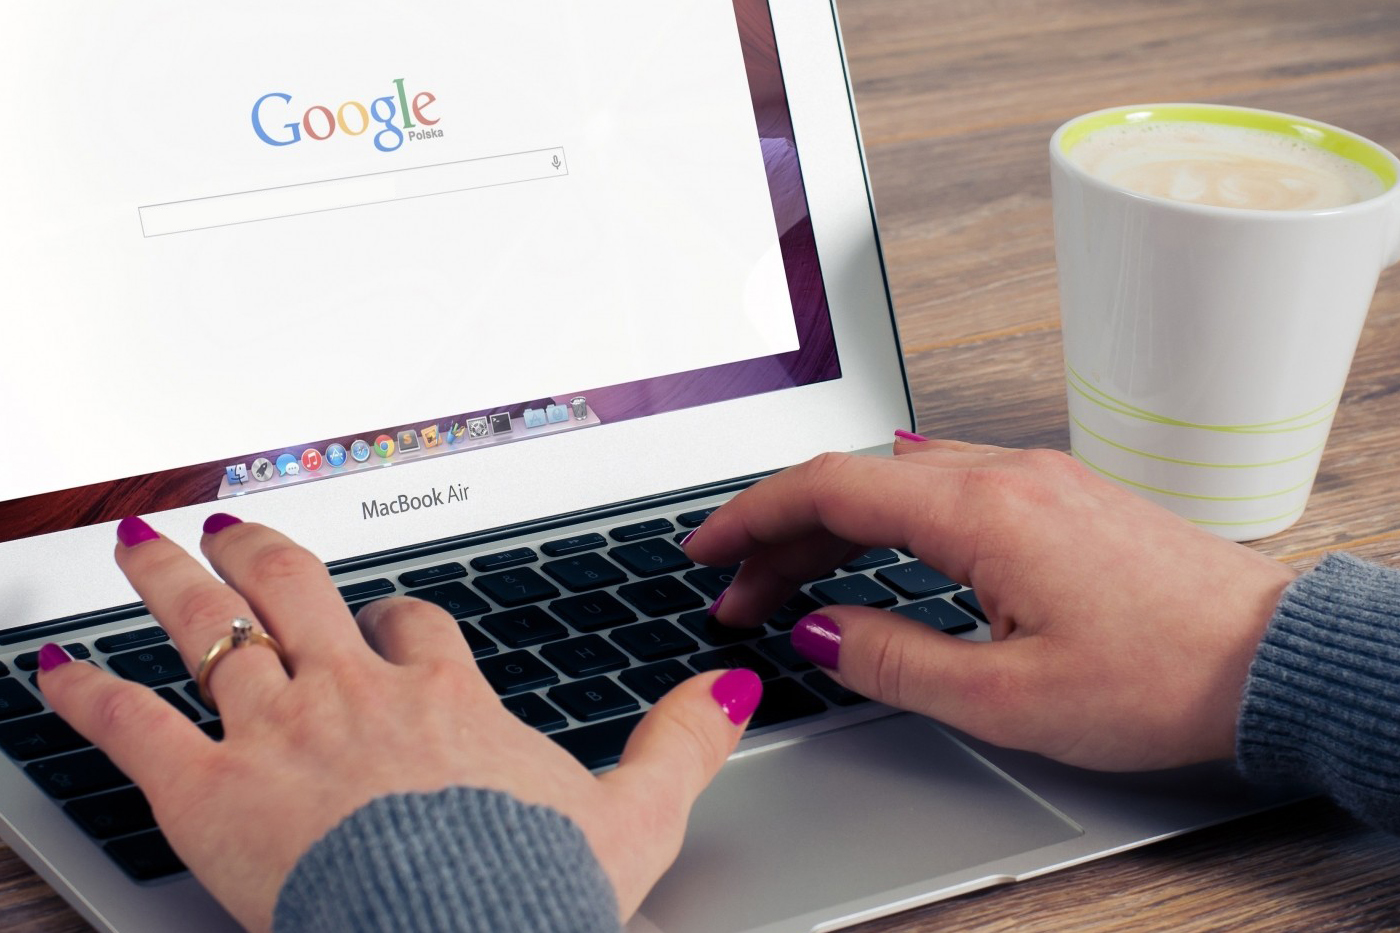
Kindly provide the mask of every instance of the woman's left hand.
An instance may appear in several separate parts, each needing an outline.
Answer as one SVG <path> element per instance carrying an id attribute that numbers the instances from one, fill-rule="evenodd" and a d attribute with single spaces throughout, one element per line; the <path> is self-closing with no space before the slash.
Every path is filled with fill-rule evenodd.
<path id="1" fill-rule="evenodd" d="M 677 853 L 690 806 L 731 752 L 762 691 L 757 678 L 746 670 L 698 675 L 673 690 L 637 725 L 618 768 L 595 777 L 559 746 L 509 713 L 479 670 L 454 619 L 434 604 L 411 598 L 381 599 L 352 617 L 321 561 L 274 530 L 216 515 L 206 525 L 201 547 L 222 580 L 138 518 L 122 522 L 115 559 L 170 636 L 191 672 L 237 617 L 252 619 L 281 643 L 286 667 L 274 650 L 256 644 L 228 651 L 211 671 L 208 684 L 222 715 L 225 738 L 215 742 L 155 692 L 84 663 L 71 663 L 56 645 L 41 651 L 40 686 L 56 711 L 102 750 L 142 788 L 172 848 L 210 891 L 248 929 L 267 930 L 283 880 L 309 846 L 358 808 L 379 796 L 465 785 L 506 791 L 523 801 L 553 807 L 578 823 L 613 884 L 623 919 L 628 918 Z"/>

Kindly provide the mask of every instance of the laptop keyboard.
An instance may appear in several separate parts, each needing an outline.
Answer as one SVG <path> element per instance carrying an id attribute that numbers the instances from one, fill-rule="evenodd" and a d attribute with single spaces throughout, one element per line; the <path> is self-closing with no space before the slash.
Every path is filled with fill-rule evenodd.
<path id="1" fill-rule="evenodd" d="M 748 667 L 764 680 L 764 695 L 748 729 L 765 729 L 866 702 L 838 684 L 792 650 L 788 633 L 799 618 L 826 605 L 839 603 L 887 608 L 952 635 L 973 636 L 987 627 L 975 594 L 900 550 L 874 548 L 797 594 L 763 625 L 749 629 L 723 628 L 706 615 L 706 609 L 728 585 L 736 568 L 699 567 L 687 559 L 677 543 L 712 510 L 700 509 L 582 534 L 475 554 L 343 585 L 339 589 L 352 611 L 388 595 L 405 595 L 432 601 L 454 617 L 482 672 L 507 709 L 557 742 L 590 769 L 614 764 L 644 711 L 676 684 L 695 673 L 723 668 Z M 140 791 L 107 758 L 48 710 L 36 686 L 37 651 L 0 659 L 0 748 L 135 881 L 154 881 L 186 870 L 163 838 Z M 222 738 L 222 723 L 200 700 L 196 686 L 164 629 L 147 621 L 131 629 L 63 645 L 75 658 L 94 661 L 122 677 L 151 687 L 213 738 Z"/>

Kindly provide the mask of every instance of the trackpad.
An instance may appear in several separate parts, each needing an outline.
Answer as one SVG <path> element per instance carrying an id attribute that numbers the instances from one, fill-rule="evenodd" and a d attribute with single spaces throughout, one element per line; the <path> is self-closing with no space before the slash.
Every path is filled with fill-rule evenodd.
<path id="1" fill-rule="evenodd" d="M 695 807 L 685 844 L 675 864 L 641 907 L 641 913 L 655 928 L 666 933 L 735 933 L 856 901 L 1077 836 L 1082 830 L 983 762 L 933 724 L 913 715 L 897 715 L 754 753 L 729 762 Z"/>

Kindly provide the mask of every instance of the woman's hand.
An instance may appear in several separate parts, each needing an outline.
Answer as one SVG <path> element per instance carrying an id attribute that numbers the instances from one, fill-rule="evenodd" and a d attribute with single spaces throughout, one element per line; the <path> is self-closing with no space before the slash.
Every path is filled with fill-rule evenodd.
<path id="1" fill-rule="evenodd" d="M 623 918 L 629 917 L 678 851 L 689 808 L 732 750 L 760 696 L 759 680 L 748 671 L 700 675 L 675 688 L 636 727 L 618 768 L 595 777 L 557 745 L 507 711 L 479 671 L 456 623 L 443 609 L 413 598 L 384 599 L 363 609 L 356 624 L 320 561 L 273 530 L 217 514 L 206 523 L 201 548 L 224 582 L 137 518 L 121 523 L 115 558 L 157 620 L 165 626 L 191 672 L 237 617 L 252 619 L 281 643 L 287 666 L 265 645 L 230 650 L 213 668 L 208 684 L 222 714 L 225 738 L 216 743 L 157 694 L 84 663 L 65 663 L 61 649 L 45 647 L 39 684 L 55 710 L 142 787 L 170 844 L 203 884 L 248 929 L 267 930 L 281 885 L 301 854 L 342 819 L 377 796 L 465 785 L 500 790 L 562 812 L 579 825 L 613 884 Z"/>
<path id="2" fill-rule="evenodd" d="M 1099 478 L 1067 455 L 935 441 L 900 440 L 893 459 L 827 454 L 760 482 L 711 515 L 684 548 L 691 559 L 716 566 L 744 562 L 716 611 L 722 622 L 743 627 L 767 619 L 797 588 L 872 546 L 906 547 L 923 561 L 975 589 L 993 631 L 990 646 L 950 637 L 892 612 L 832 605 L 797 623 L 793 646 L 853 690 L 898 707 L 921 712 L 995 744 L 1039 752 L 1072 764 L 1109 770 L 1151 769 L 1233 756 L 1236 718 L 1249 663 L 1292 570 L 1243 546 L 1227 542 Z"/>

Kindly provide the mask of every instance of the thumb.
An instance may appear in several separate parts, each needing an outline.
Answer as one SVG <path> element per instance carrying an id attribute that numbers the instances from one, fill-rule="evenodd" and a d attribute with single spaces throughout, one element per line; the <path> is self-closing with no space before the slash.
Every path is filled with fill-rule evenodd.
<path id="1" fill-rule="evenodd" d="M 800 619 L 791 632 L 793 648 L 849 689 L 887 705 L 920 713 L 991 742 L 1005 736 L 1013 710 L 1018 709 L 1016 685 L 1028 682 L 1017 674 L 1021 670 L 1023 653 L 1015 642 L 974 643 L 948 635 L 929 625 L 892 613 L 871 608 L 832 606 Z"/>
<path id="2" fill-rule="evenodd" d="M 746 668 L 697 675 L 681 683 L 661 699 L 634 728 L 616 769 L 601 775 L 599 780 L 629 803 L 627 827 L 615 827 L 628 835 L 627 855 L 633 864 L 614 877 L 628 879 L 616 891 L 623 918 L 631 915 L 644 896 L 677 855 L 691 806 L 733 751 L 762 696 L 761 678 Z"/>

